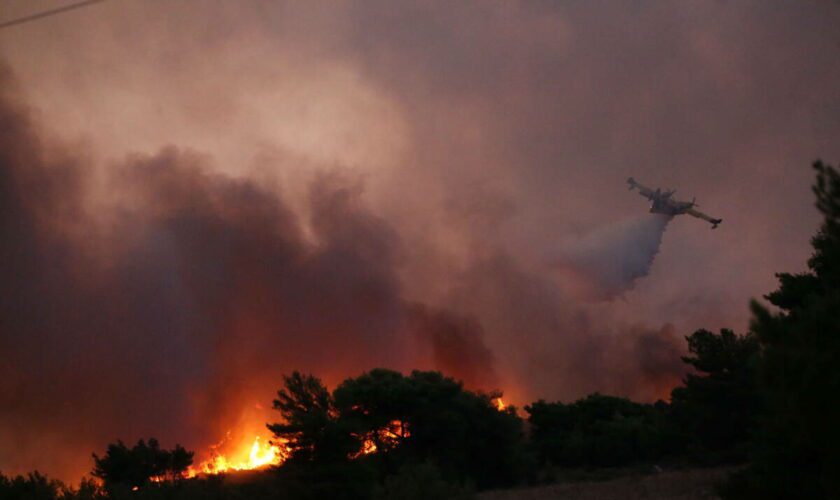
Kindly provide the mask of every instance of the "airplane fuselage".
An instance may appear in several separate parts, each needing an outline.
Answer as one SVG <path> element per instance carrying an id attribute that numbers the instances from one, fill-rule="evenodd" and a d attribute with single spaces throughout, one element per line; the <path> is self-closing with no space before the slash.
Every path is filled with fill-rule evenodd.
<path id="1" fill-rule="evenodd" d="M 692 208 L 693 203 L 676 201 L 668 199 L 654 199 L 651 204 L 650 213 L 655 213 L 673 216 L 686 213 L 688 209 Z"/>
<path id="2" fill-rule="evenodd" d="M 694 200 L 690 202 L 674 200 L 672 196 L 674 192 L 673 190 L 650 189 L 640 184 L 631 177 L 627 180 L 630 190 L 638 189 L 640 195 L 651 201 L 651 205 L 650 212 L 672 216 L 687 214 L 706 221 L 712 224 L 712 229 L 716 228 L 723 220 L 719 218 L 714 218 L 696 210 L 696 204 Z"/>

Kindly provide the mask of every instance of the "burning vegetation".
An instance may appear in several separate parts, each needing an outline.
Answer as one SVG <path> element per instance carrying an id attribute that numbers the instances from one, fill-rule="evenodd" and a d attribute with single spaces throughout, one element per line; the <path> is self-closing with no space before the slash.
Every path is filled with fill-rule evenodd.
<path id="1" fill-rule="evenodd" d="M 526 407 L 530 432 L 526 438 L 517 409 L 504 403 L 502 395 L 467 391 L 460 382 L 434 371 L 414 371 L 410 375 L 379 368 L 343 382 L 331 392 L 318 378 L 296 372 L 284 377 L 273 406 L 281 421 L 267 425 L 274 437 L 252 436 L 234 446 L 227 441 L 211 447 L 208 459 L 193 465 L 193 453 L 178 445 L 166 451 L 153 438 L 128 448 L 122 441 L 109 445 L 104 456 L 94 455 L 94 474 L 103 484 L 84 482 L 73 491 L 36 473 L 8 479 L 0 474 L 0 498 L 123 499 L 122 491 L 141 499 L 146 491 L 172 487 L 163 493 L 177 499 L 225 497 L 223 489 L 239 487 L 210 477 L 279 465 L 276 475 L 263 474 L 262 495 L 254 497 L 245 485 L 232 496 L 273 499 L 279 487 L 291 498 L 368 498 L 377 486 L 399 491 L 427 488 L 428 484 L 461 485 L 467 483 L 481 489 L 508 487 L 535 479 L 529 471 L 543 467 L 613 467 L 700 459 L 705 463 L 733 463 L 746 460 L 749 447 L 765 447 L 769 453 L 755 457 L 756 463 L 728 486 L 731 498 L 760 497 L 751 493 L 761 489 L 763 498 L 774 498 L 770 486 L 792 499 L 800 489 L 809 498 L 835 498 L 836 482 L 792 461 L 806 452 L 820 465 L 833 463 L 837 440 L 823 439 L 837 418 L 825 419 L 825 394 L 836 394 L 836 382 L 787 371 L 792 367 L 810 367 L 821 376 L 837 367 L 825 353 L 837 345 L 838 278 L 840 267 L 840 175 L 833 168 L 817 162 L 818 180 L 814 189 L 827 220 L 815 239 L 809 274 L 780 274 L 781 288 L 766 298 L 782 311 L 776 314 L 754 303 L 754 331 L 741 336 L 725 329 L 718 334 L 702 329 L 687 337 L 689 355 L 681 358 L 694 370 L 671 393 L 670 403 L 643 404 L 618 397 L 595 394 L 572 403 L 538 401 Z M 766 424 L 779 431 L 769 443 L 756 430 Z M 433 493 L 421 497 L 447 498 Z M 793 411 L 788 401 L 798 402 Z"/>
<path id="2" fill-rule="evenodd" d="M 257 436 L 250 440 L 243 441 L 239 446 L 230 446 L 226 440 L 210 447 L 209 457 L 196 465 L 191 465 L 177 475 L 187 479 L 202 476 L 263 469 L 283 464 L 289 457 L 293 449 L 288 438 L 269 438 Z M 383 450 L 391 450 L 411 435 L 407 424 L 399 420 L 393 420 L 382 428 L 361 436 L 355 436 L 362 442 L 360 450 L 348 454 L 349 458 L 354 459 Z M 171 478 L 165 476 L 155 476 L 150 479 L 154 482 L 161 482 Z"/>
<path id="3" fill-rule="evenodd" d="M 56 144 L 31 115 L 5 69 L 0 71 L 0 143 L 0 271 L 0 344 L 5 358 L 20 363 L 0 363 L 2 422 L 0 439 L 19 452 L 3 457 L 3 470 L 19 472 L 39 466 L 64 478 L 78 477 L 89 468 L 87 451 L 131 429 L 139 435 L 214 440 L 203 425 L 207 415 L 232 414 L 240 401 L 222 396 L 227 390 L 242 394 L 268 393 L 282 376 L 282 367 L 293 365 L 335 377 L 385 365 L 398 369 L 440 370 L 474 388 L 494 388 L 514 380 L 524 392 L 535 388 L 532 376 L 564 381 L 550 397 L 572 387 L 581 393 L 596 388 L 608 391 L 622 381 L 619 392 L 651 394 L 650 386 L 679 380 L 682 373 L 660 360 L 680 338 L 646 331 L 638 335 L 596 335 L 574 320 L 574 311 L 559 310 L 552 295 L 543 293 L 543 278 L 526 272 L 512 259 L 481 259 L 463 271 L 464 300 L 433 301 L 404 287 L 415 279 L 405 274 L 402 229 L 367 206 L 360 179 L 327 170 L 286 189 L 252 179 L 224 174 L 204 155 L 170 145 L 153 154 L 131 154 L 102 170 L 102 181 L 116 196 L 101 200 L 90 173 L 98 170 L 82 151 Z M 260 435 L 256 460 L 281 461 L 298 450 L 280 445 L 272 458 L 267 436 L 256 432 L 215 456 L 197 457 L 196 473 L 254 465 L 249 453 Z M 518 375 L 515 363 L 500 372 L 494 347 L 513 330 L 529 335 L 519 345 L 523 359 L 533 359 L 526 351 L 540 344 L 547 369 Z M 598 352 L 614 370 L 596 369 L 581 352 Z M 40 450 L 44 436 L 61 436 L 46 460 Z M 652 336 L 659 341 L 637 352 L 627 347 Z M 404 418 L 396 414 L 375 424 L 375 429 Z M 390 445 L 379 438 L 368 440 L 379 449 Z M 57 407 L 74 409 L 66 414 L 49 410 Z"/>
<path id="4" fill-rule="evenodd" d="M 110 492 L 122 488 L 138 491 L 154 484 L 160 485 L 242 471 L 261 470 L 283 465 L 280 470 L 308 470 L 344 464 L 351 467 L 380 467 L 387 463 L 431 460 L 454 468 L 481 485 L 512 484 L 514 469 L 505 464 L 515 456 L 521 438 L 521 421 L 513 408 L 502 403 L 500 394 L 486 395 L 465 390 L 460 383 L 437 372 L 413 372 L 409 377 L 390 370 L 378 369 L 345 381 L 331 392 L 315 377 L 295 372 L 286 377 L 274 403 L 282 422 L 267 425 L 273 436 L 257 436 L 234 443 L 230 436 L 209 448 L 206 459 L 193 464 L 193 453 L 177 445 L 173 450 L 163 450 L 155 439 L 139 441 L 132 449 L 119 442 L 109 446 L 104 457 L 94 456 L 96 464 L 94 474 Z"/>
<path id="5" fill-rule="evenodd" d="M 496 397 L 491 400 L 492 402 L 496 407 L 498 411 L 504 411 L 507 407 L 504 402 L 501 396 L 497 397 Z"/>
<path id="6" fill-rule="evenodd" d="M 284 440 L 279 440 L 275 442 L 256 436 L 250 444 L 247 440 L 234 451 L 226 453 L 219 451 L 222 443 L 211 447 L 211 457 L 196 466 L 190 466 L 182 475 L 186 478 L 192 478 L 201 474 L 208 475 L 265 468 L 272 466 L 280 465 L 288 455 L 288 449 Z"/>

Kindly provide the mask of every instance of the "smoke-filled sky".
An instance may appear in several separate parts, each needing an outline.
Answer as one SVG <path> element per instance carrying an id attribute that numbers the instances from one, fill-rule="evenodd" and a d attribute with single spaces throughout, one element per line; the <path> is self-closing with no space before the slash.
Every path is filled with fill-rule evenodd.
<path id="1" fill-rule="evenodd" d="M 128 441 L 151 435 L 201 450 L 237 426 L 261 426 L 281 374 L 297 369 L 320 375 L 330 386 L 372 367 L 441 369 L 479 390 L 501 389 L 520 405 L 538 398 L 570 400 L 596 390 L 646 400 L 665 397 L 682 375 L 683 337 L 699 327 L 746 329 L 748 300 L 774 289 L 773 272 L 802 270 L 818 220 L 809 191 L 812 159 L 840 159 L 840 3 L 824 1 L 658 2 L 435 2 L 347 0 L 328 2 L 113 0 L 0 31 L 0 470 L 10 474 L 35 468 L 73 481 L 91 468 L 90 453 L 119 437 Z M 625 188 L 630 175 L 648 186 L 676 188 L 678 199 L 697 197 L 703 211 L 725 220 L 715 232 L 697 218 L 650 216 L 644 199 Z M 0 22 L 63 4 L 52 0 L 1 0 Z"/>

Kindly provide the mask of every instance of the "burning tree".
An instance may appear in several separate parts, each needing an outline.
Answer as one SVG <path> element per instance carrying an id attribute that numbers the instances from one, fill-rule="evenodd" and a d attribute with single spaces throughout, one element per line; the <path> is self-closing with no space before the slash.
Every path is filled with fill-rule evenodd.
<path id="1" fill-rule="evenodd" d="M 499 410 L 495 401 L 500 394 L 489 395 L 465 390 L 460 382 L 436 372 L 415 371 L 408 377 L 392 370 L 376 369 L 357 377 L 346 380 L 331 394 L 317 378 L 296 373 L 284 378 L 284 388 L 279 391 L 273 407 L 281 412 L 284 422 L 268 425 L 277 438 L 289 441 L 293 461 L 312 463 L 347 463 L 352 460 L 369 462 L 382 474 L 394 473 L 403 464 L 430 462 L 435 464 L 448 479 L 468 480 L 480 487 L 514 484 L 522 469 L 522 428 L 514 407 Z"/>
<path id="2" fill-rule="evenodd" d="M 284 376 L 284 388 L 278 391 L 278 396 L 273 403 L 273 407 L 281 413 L 284 422 L 271 424 L 267 426 L 277 439 L 284 442 L 290 455 L 289 459 L 295 462 L 314 462 L 319 463 L 341 461 L 354 451 L 355 443 L 353 438 L 339 419 L 330 393 L 319 379 L 311 375 L 304 375 L 296 371 L 288 376 Z"/>
<path id="3" fill-rule="evenodd" d="M 411 434 L 409 420 L 417 397 L 412 386 L 402 374 L 390 370 L 378 369 L 346 381 L 334 391 L 335 403 L 340 416 L 352 430 L 355 439 L 360 442 L 362 447 L 358 454 L 369 454 L 373 452 L 387 453 L 404 444 Z"/>

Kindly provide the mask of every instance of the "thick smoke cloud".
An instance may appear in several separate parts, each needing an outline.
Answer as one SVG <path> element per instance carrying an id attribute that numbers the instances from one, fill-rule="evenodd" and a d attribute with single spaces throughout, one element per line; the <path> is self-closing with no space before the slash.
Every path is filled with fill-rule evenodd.
<path id="1" fill-rule="evenodd" d="M 429 345 L 436 366 L 443 368 L 447 374 L 465 382 L 470 387 L 482 387 L 489 388 L 498 387 L 498 378 L 495 368 L 495 355 L 484 344 L 484 333 L 482 327 L 474 318 L 459 316 L 446 311 L 432 311 L 421 305 L 416 305 L 410 309 L 409 320 L 415 335 L 419 337 L 422 345 Z"/>
<path id="2" fill-rule="evenodd" d="M 808 165 L 814 157 L 838 158 L 838 5 L 753 1 L 730 3 L 389 2 L 355 1 L 291 3 L 208 0 L 199 10 L 188 2 L 112 2 L 0 31 L 0 51 L 20 81 L 16 90 L 3 78 L 0 165 L 0 469 L 7 473 L 37 468 L 73 480 L 90 467 L 89 453 L 118 437 L 129 440 L 151 434 L 201 450 L 231 429 L 261 428 L 280 374 L 296 368 L 320 375 L 331 385 L 372 366 L 444 369 L 475 387 L 504 389 L 510 402 L 578 397 L 595 390 L 650 400 L 665 396 L 682 374 L 682 337 L 697 328 L 747 327 L 747 300 L 774 288 L 773 272 L 802 268 L 818 218 L 812 208 Z M 726 221 L 716 232 L 685 216 L 672 219 L 651 267 L 659 227 L 622 181 L 631 175 L 652 187 L 677 188 Z M 2 16 L 25 15 L 35 9 L 29 0 L 8 0 Z"/>
<path id="3" fill-rule="evenodd" d="M 72 151 L 54 151 L 43 143 L 26 109 L 15 103 L 7 73 L 3 75 L 0 109 L 2 151 L 0 155 L 0 234 L 2 293 L 0 297 L 0 384 L 0 463 L 13 470 L 36 468 L 83 473 L 88 452 L 117 437 L 157 435 L 168 441 L 185 440 L 194 446 L 213 442 L 240 418 L 242 408 L 269 398 L 281 375 L 295 369 L 310 370 L 332 383 L 371 367 L 434 368 L 454 372 L 476 387 L 492 378 L 492 359 L 472 321 L 444 311 L 414 311 L 403 301 L 394 267 L 399 255 L 399 239 L 384 221 L 366 211 L 359 201 L 359 185 L 338 173 L 324 173 L 311 182 L 309 235 L 305 237 L 301 222 L 277 194 L 249 180 L 237 180 L 209 171 L 207 157 L 170 146 L 153 155 L 133 155 L 116 167 L 110 184 L 124 196 L 101 225 L 85 211 L 84 158 Z M 455 365 L 477 353 L 469 372 L 459 372 Z M 426 359 L 411 352 L 426 347 L 435 355 Z M 405 322 L 421 316 L 410 336 Z"/>
<path id="4" fill-rule="evenodd" d="M 493 346 L 497 355 L 499 372 L 505 375 L 506 388 L 527 401 L 548 394 L 567 400 L 596 391 L 624 395 L 644 400 L 668 397 L 668 389 L 677 384 L 686 370 L 678 357 L 684 348 L 682 340 L 671 324 L 654 329 L 638 323 L 629 323 L 612 313 L 610 303 L 581 303 L 571 299 L 557 286 L 554 277 L 525 270 L 508 255 L 496 254 L 476 261 L 460 276 L 459 285 L 451 289 L 448 303 L 456 310 L 482 319 L 487 344 Z"/>
<path id="5" fill-rule="evenodd" d="M 464 381 L 468 386 L 488 390 L 500 387 L 495 355 L 484 342 L 485 331 L 475 316 L 482 311 L 453 312 L 405 300 L 397 271 L 402 254 L 400 236 L 382 219 L 369 212 L 361 201 L 362 184 L 339 170 L 321 172 L 309 183 L 307 221 L 291 210 L 272 186 L 216 173 L 208 156 L 170 146 L 150 155 L 135 153 L 114 167 L 107 183 L 122 195 L 105 216 L 91 217 L 84 201 L 88 191 L 84 153 L 46 145 L 27 110 L 16 103 L 6 74 L 0 116 L 6 125 L 2 133 L 2 276 L 4 285 L 0 311 L 0 339 L 5 357 L 0 376 L 2 462 L 13 470 L 38 467 L 81 475 L 85 466 L 79 458 L 113 438 L 156 434 L 166 441 L 184 440 L 194 445 L 212 443 L 243 418 L 241 410 L 268 396 L 283 374 L 297 368 L 314 372 L 333 384 L 350 375 L 378 366 L 400 369 L 438 368 Z M 650 349 L 625 351 L 623 339 L 584 347 L 630 364 L 612 374 L 594 377 L 592 387 L 609 378 L 623 379 L 639 370 L 633 360 L 651 356 Z M 658 383 L 675 369 L 642 362 L 642 368 Z M 585 340 L 586 330 L 562 332 Z M 581 376 L 572 366 L 564 376 Z M 578 349 L 578 340 L 563 340 Z M 633 345 L 645 335 L 633 335 Z"/>

